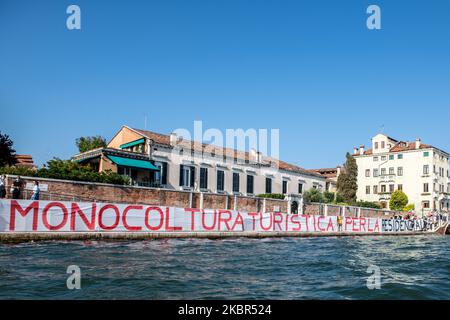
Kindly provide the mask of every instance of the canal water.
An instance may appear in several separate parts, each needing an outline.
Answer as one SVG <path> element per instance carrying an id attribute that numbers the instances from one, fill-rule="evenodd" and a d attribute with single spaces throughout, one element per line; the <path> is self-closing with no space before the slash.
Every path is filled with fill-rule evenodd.
<path id="1" fill-rule="evenodd" d="M 387 237 L 241 239 L 214 240 L 198 239 L 175 239 L 140 241 L 43 242 L 16 244 L 0 244 L 0 299 L 450 299 L 450 236 L 435 236 Z M 81 290 L 67 290 L 66 280 L 70 276 L 66 272 L 69 265 L 78 265 L 81 271 Z M 380 290 L 367 289 L 367 279 L 374 273 L 366 273 L 371 265 L 380 270 Z"/>

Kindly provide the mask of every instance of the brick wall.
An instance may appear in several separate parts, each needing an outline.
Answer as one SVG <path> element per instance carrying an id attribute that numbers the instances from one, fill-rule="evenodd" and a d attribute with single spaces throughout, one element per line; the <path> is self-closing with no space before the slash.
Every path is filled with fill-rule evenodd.
<path id="1" fill-rule="evenodd" d="M 149 204 L 187 208 L 187 207 L 200 208 L 202 200 L 200 193 L 184 191 L 166 190 L 151 188 L 122 186 L 94 183 L 23 177 L 24 187 L 26 183 L 31 183 L 35 180 L 39 181 L 40 185 L 48 185 L 48 192 L 41 191 L 41 200 L 80 201 L 91 201 L 123 203 Z M 264 199 L 260 198 L 229 195 L 211 194 L 205 193 L 203 196 L 203 208 L 208 209 L 236 209 L 241 211 L 254 212 L 262 211 L 265 203 L 266 212 L 271 212 L 278 208 L 281 212 L 288 212 L 288 201 L 275 199 Z M 362 217 L 389 217 L 397 213 L 390 211 L 361 208 L 360 213 Z M 325 214 L 325 205 L 313 203 L 304 205 L 304 213 L 310 215 L 321 215 Z M 328 216 L 335 216 L 344 210 L 342 206 L 328 205 Z M 357 208 L 351 207 L 346 207 L 345 215 L 353 217 L 357 215 Z M 15 177 L 7 176 L 7 197 L 10 197 L 9 187 Z M 22 190 L 22 198 L 29 198 L 31 195 L 31 191 Z"/>

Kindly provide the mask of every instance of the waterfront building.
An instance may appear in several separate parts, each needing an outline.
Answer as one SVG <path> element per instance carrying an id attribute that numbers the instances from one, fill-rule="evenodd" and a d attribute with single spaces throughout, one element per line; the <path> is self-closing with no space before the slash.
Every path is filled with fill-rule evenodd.
<path id="1" fill-rule="evenodd" d="M 341 171 L 341 167 L 339 166 L 334 168 L 329 168 L 311 169 L 310 171 L 318 173 L 324 177 L 325 177 L 326 181 L 325 191 L 332 192 L 334 193 L 337 192 L 337 183 L 338 175 L 339 177 Z"/>
<path id="2" fill-rule="evenodd" d="M 167 135 L 123 126 L 105 147 L 76 155 L 71 159 L 83 164 L 89 164 L 100 172 L 110 170 L 129 177 L 133 185 L 139 186 L 212 193 L 251 196 L 274 193 L 299 196 L 306 190 L 313 188 L 324 190 L 326 183 L 326 178 L 315 172 L 309 171 L 295 165 L 264 155 L 260 152 L 253 150 L 246 152 L 183 139 L 174 133 Z"/>
<path id="3" fill-rule="evenodd" d="M 419 138 L 412 142 L 400 141 L 383 134 L 378 134 L 372 138 L 371 148 L 365 149 L 364 145 L 354 149 L 354 155 L 358 168 L 358 185 L 357 198 L 360 200 L 380 202 L 384 207 L 388 207 L 391 194 L 396 190 L 402 190 L 408 197 L 410 203 L 415 205 L 416 212 L 427 213 L 435 210 L 446 211 L 450 209 L 449 153 L 430 145 L 422 143 Z"/>

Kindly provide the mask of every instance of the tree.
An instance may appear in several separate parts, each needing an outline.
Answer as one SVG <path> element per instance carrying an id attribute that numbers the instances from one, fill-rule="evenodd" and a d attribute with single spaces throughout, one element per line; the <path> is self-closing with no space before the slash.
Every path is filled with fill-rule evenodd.
<path id="1" fill-rule="evenodd" d="M 391 198 L 389 204 L 390 209 L 393 210 L 398 211 L 402 211 L 408 203 L 408 199 L 407 195 L 401 190 L 397 190 L 392 193 Z"/>
<path id="2" fill-rule="evenodd" d="M 11 147 L 13 146 L 13 142 L 8 135 L 0 133 L 0 167 L 6 166 L 10 166 L 15 164 L 15 150 Z"/>
<path id="3" fill-rule="evenodd" d="M 357 181 L 358 168 L 354 157 L 348 153 L 346 155 L 346 162 L 342 168 L 341 173 L 338 177 L 337 186 L 338 192 L 343 199 L 347 202 L 351 203 L 356 201 L 356 193 L 358 188 Z"/>
<path id="4" fill-rule="evenodd" d="M 311 188 L 313 189 L 308 190 L 303 193 L 303 197 L 304 201 L 310 203 L 310 202 L 323 203 L 324 201 L 324 197 L 321 191 L 315 188 Z"/>
<path id="5" fill-rule="evenodd" d="M 106 147 L 106 139 L 100 136 L 92 136 L 88 137 L 81 137 L 76 139 L 76 144 L 78 148 L 80 153 L 81 153 L 98 148 L 105 147 Z"/>
<path id="6" fill-rule="evenodd" d="M 325 191 L 323 192 L 324 202 L 327 203 L 333 203 L 335 199 L 335 193 L 329 191 Z"/>

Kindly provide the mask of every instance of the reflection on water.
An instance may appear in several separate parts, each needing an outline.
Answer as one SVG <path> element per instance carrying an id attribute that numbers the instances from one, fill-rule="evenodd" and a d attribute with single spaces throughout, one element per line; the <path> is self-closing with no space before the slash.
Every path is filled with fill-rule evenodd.
<path id="1" fill-rule="evenodd" d="M 450 270 L 449 251 L 450 237 L 432 236 L 415 236 L 411 237 L 365 237 L 319 238 L 243 239 L 209 240 L 205 239 L 172 239 L 130 242 L 126 241 L 50 242 L 27 243 L 15 245 L 0 244 L 0 299 L 218 299 L 450 299 Z M 69 265 L 79 265 L 82 273 L 82 289 L 74 291 L 66 289 L 66 270 Z M 367 268 L 375 264 L 381 268 L 381 290 L 369 291 L 366 286 Z"/>

